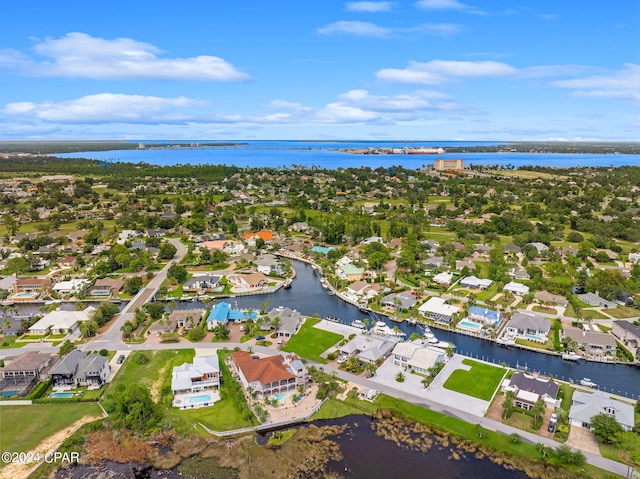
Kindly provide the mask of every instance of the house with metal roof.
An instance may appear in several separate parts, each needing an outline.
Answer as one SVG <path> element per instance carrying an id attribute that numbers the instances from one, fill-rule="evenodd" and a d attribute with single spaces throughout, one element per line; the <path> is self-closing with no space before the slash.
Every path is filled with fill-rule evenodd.
<path id="1" fill-rule="evenodd" d="M 438 297 L 430 297 L 427 301 L 420 306 L 418 310 L 424 317 L 432 319 L 437 322 L 448 324 L 452 321 L 453 315 L 459 312 L 459 308 L 448 304 L 445 299 Z"/>
<path id="2" fill-rule="evenodd" d="M 501 322 L 502 316 L 500 312 L 486 308 L 480 307 L 475 305 L 470 307 L 467 312 L 467 319 L 480 324 L 484 325 L 493 326 L 497 326 Z"/>
<path id="3" fill-rule="evenodd" d="M 613 417 L 622 426 L 625 431 L 631 431 L 635 425 L 634 410 L 634 405 L 614 398 L 608 393 L 601 391 L 585 392 L 577 389 L 572 396 L 572 405 L 569 411 L 569 418 L 571 426 L 589 427 L 593 417 L 601 413 L 607 414 Z"/>
<path id="4" fill-rule="evenodd" d="M 463 278 L 460 282 L 460 286 L 469 288 L 476 289 L 484 290 L 488 288 L 492 285 L 493 281 L 489 279 L 481 279 L 474 276 L 470 276 Z"/>
<path id="5" fill-rule="evenodd" d="M 202 356 L 196 356 L 191 363 L 184 363 L 179 366 L 175 366 L 172 371 L 171 389 L 174 394 L 179 394 L 199 392 L 211 388 L 219 388 L 220 384 L 220 373 L 219 360 L 217 354 Z"/>
<path id="6" fill-rule="evenodd" d="M 207 328 L 212 331 L 218 324 L 226 324 L 229 322 L 241 322 L 257 318 L 257 311 L 250 311 L 252 312 L 237 309 L 233 309 L 229 303 L 223 301 L 216 304 L 211 311 L 206 320 Z"/>

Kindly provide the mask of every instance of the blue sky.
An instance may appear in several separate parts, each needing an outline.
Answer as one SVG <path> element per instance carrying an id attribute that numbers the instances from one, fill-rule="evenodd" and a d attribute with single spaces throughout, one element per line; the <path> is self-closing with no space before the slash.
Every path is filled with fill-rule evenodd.
<path id="1" fill-rule="evenodd" d="M 0 34 L 0 140 L 134 139 L 247 139 L 480 140 L 587 140 L 640 141 L 640 5 L 637 0 L 587 3 L 583 0 L 489 1 L 460 0 L 334 1 L 195 0 L 146 2 L 113 0 L 106 2 L 33 0 L 26 2 L 5 2 L 2 8 L 4 21 Z"/>

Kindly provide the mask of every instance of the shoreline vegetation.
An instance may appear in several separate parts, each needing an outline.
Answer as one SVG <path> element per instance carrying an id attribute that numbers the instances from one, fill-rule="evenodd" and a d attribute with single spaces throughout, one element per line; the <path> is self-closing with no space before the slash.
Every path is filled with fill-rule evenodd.
<path id="1" fill-rule="evenodd" d="M 130 150 L 139 149 L 178 149 L 201 148 L 231 148 L 235 147 L 272 148 L 267 146 L 253 145 L 240 141 L 234 142 L 194 141 L 186 143 L 179 143 L 167 142 L 157 143 L 118 141 L 0 141 L 0 153 L 15 154 L 27 154 L 42 155 L 96 151 Z M 640 144 L 636 142 L 549 142 L 541 141 L 519 142 L 505 142 L 497 141 L 493 144 L 472 146 L 450 146 L 451 142 L 443 142 L 446 153 L 543 153 L 576 154 L 640 154 Z M 382 153 L 393 154 L 390 147 L 375 148 L 376 143 L 398 143 L 393 148 L 411 147 L 412 141 L 397 141 L 374 142 L 363 141 Z M 323 143 L 341 143 L 330 141 L 302 141 L 291 141 L 290 149 L 300 149 L 295 143 L 316 143 L 320 149 Z M 367 154 L 367 148 L 339 148 L 335 150 L 356 154 Z M 436 149 L 440 147 L 437 141 L 429 141 L 430 147 Z M 424 143 L 422 140 L 414 143 Z"/>

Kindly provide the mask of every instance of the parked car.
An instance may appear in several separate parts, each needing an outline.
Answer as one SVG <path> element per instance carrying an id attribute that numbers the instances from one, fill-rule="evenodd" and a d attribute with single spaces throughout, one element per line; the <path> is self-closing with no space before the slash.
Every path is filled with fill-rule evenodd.
<path id="1" fill-rule="evenodd" d="M 264 340 L 267 338 L 264 336 L 256 336 L 256 340 Z"/>
<path id="2" fill-rule="evenodd" d="M 122 364 L 124 362 L 125 358 L 125 356 L 121 354 L 117 359 L 117 364 Z"/>
<path id="3" fill-rule="evenodd" d="M 553 412 L 550 417 L 550 423 L 554 423 L 554 425 L 557 421 L 557 414 L 554 412 Z"/>
<path id="4" fill-rule="evenodd" d="M 548 426 L 548 430 L 551 434 L 552 433 L 554 432 L 556 423 L 554 423 L 550 422 Z"/>
<path id="5" fill-rule="evenodd" d="M 347 361 L 348 357 L 349 356 L 342 356 L 337 360 L 338 364 L 342 364 Z"/>
<path id="6" fill-rule="evenodd" d="M 278 345 L 279 343 L 279 345 L 283 344 L 284 340 L 283 338 L 279 338 L 277 342 Z"/>

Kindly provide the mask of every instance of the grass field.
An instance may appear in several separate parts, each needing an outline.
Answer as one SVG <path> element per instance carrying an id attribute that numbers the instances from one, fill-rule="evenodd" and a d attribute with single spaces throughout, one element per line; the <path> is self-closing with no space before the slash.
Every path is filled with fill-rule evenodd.
<path id="1" fill-rule="evenodd" d="M 291 338 L 282 350 L 288 352 L 294 352 L 302 357 L 325 364 L 328 362 L 327 360 L 319 355 L 344 338 L 339 334 L 318 329 L 313 327 L 321 320 L 308 318 L 293 338 Z"/>
<path id="2" fill-rule="evenodd" d="M 469 359 L 465 359 L 461 362 L 466 365 L 471 366 L 471 370 L 455 370 L 444 383 L 445 388 L 487 401 L 491 400 L 495 391 L 506 373 L 505 369 L 474 361 Z"/>
<path id="3" fill-rule="evenodd" d="M 0 450 L 4 451 L 27 452 L 33 452 L 34 448 L 43 440 L 69 426 L 85 416 L 102 417 L 102 411 L 97 403 L 71 403 L 67 404 L 54 404 L 23 406 L 0 406 L 0 424 L 1 428 L 0 441 Z M 5 464 L 1 461 L 0 468 Z"/>
<path id="4" fill-rule="evenodd" d="M 191 361 L 196 353 L 193 349 L 184 349 L 186 350 L 137 351 L 133 352 L 127 359 L 105 393 L 107 394 L 113 392 L 119 384 L 138 384 L 144 386 L 150 390 L 153 398 L 157 401 L 160 393 L 165 385 L 170 385 L 171 372 L 173 367 Z M 137 362 L 142 354 L 149 359 L 144 365 Z"/>
<path id="5" fill-rule="evenodd" d="M 612 309 L 607 309 L 607 314 L 615 318 L 620 319 L 635 317 L 640 316 L 640 310 L 630 307 L 617 306 L 619 307 Z"/>

